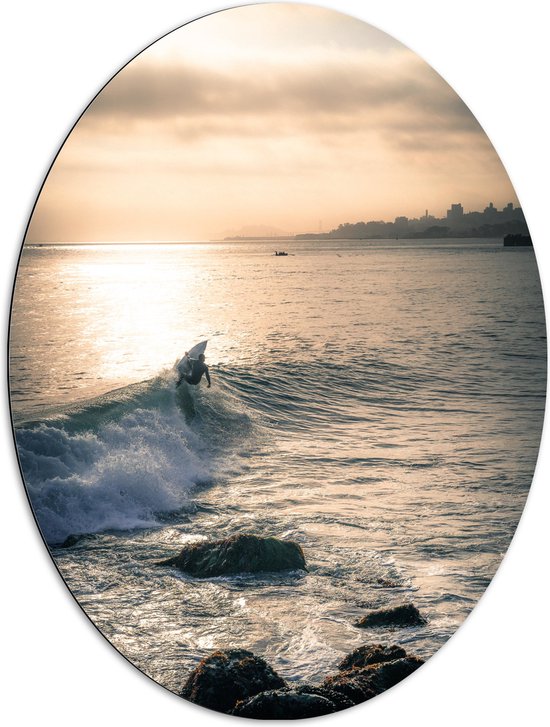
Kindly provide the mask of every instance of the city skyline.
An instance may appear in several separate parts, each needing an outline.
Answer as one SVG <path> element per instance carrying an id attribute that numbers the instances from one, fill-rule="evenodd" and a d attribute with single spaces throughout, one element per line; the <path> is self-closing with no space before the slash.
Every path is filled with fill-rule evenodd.
<path id="1" fill-rule="evenodd" d="M 374 225 L 397 226 L 403 233 L 408 226 L 417 230 L 423 225 L 446 222 L 451 225 L 450 229 L 478 225 L 493 225 L 505 222 L 518 222 L 527 229 L 525 219 L 522 208 L 510 201 L 500 209 L 491 200 L 483 210 L 464 210 L 462 203 L 451 203 L 445 214 L 441 216 L 433 215 L 427 207 L 424 214 L 416 217 L 409 217 L 405 215 L 395 215 L 393 219 L 387 220 L 350 221 L 342 222 L 330 230 L 323 229 L 322 221 L 319 221 L 319 231 L 300 232 L 296 233 L 296 237 L 305 237 L 326 236 L 340 228 L 361 225 Z M 263 237 L 277 236 L 294 237 L 295 233 L 270 226 L 266 224 L 255 226 L 249 224 L 230 234 L 219 236 L 228 239 L 234 239 L 238 237 Z"/>

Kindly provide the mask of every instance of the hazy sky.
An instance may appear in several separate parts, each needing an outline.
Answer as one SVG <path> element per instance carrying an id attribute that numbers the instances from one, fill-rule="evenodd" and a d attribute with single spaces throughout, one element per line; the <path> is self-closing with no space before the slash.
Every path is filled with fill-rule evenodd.
<path id="1" fill-rule="evenodd" d="M 427 207 L 436 216 L 444 215 L 450 203 L 461 202 L 467 210 L 483 209 L 490 200 L 500 207 L 517 198 L 495 151 L 470 112 L 445 82 L 417 56 L 385 34 L 359 21 L 329 10 L 307 6 L 266 4 L 228 10 L 193 22 L 157 42 L 121 71 L 96 99 L 65 144 L 46 183 L 32 220 L 28 239 L 34 241 L 185 240 L 218 237 L 253 225 L 269 225 L 290 233 L 327 230 L 343 222 L 423 215 Z"/>

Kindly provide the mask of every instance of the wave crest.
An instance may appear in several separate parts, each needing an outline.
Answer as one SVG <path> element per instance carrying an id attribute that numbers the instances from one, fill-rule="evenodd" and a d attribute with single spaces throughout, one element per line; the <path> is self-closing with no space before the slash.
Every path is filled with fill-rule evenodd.
<path id="1" fill-rule="evenodd" d="M 143 402 L 143 397 L 129 397 L 124 408 L 113 418 L 112 403 L 103 404 L 103 418 L 95 405 L 89 428 L 83 426 L 83 411 L 51 421 L 27 425 L 16 430 L 16 438 L 21 467 L 34 511 L 44 536 L 48 543 L 59 543 L 70 534 L 76 534 L 145 527 L 157 524 L 159 515 L 192 507 L 191 492 L 195 485 L 207 483 L 215 478 L 215 466 L 199 431 L 194 431 L 183 415 L 174 396 L 169 407 L 164 393 L 163 405 L 144 408 L 135 405 Z"/>

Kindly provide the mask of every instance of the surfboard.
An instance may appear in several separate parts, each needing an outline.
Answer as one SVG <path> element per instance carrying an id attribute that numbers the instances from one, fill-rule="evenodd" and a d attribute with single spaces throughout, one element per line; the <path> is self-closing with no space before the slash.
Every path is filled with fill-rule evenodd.
<path id="1" fill-rule="evenodd" d="M 204 353 L 206 349 L 208 340 L 206 340 L 197 344 L 187 351 L 189 359 L 198 359 L 199 355 Z"/>
<path id="2" fill-rule="evenodd" d="M 187 355 L 183 357 L 178 363 L 176 368 L 181 372 L 186 373 L 191 369 L 189 361 L 192 359 L 198 359 L 199 355 L 204 353 L 206 349 L 208 340 L 206 340 L 197 344 L 188 350 Z"/>

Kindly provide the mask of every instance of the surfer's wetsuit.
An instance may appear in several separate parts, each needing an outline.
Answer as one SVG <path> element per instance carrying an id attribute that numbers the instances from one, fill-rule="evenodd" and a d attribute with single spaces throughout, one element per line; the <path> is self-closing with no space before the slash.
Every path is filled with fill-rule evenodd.
<path id="1" fill-rule="evenodd" d="M 201 380 L 203 375 L 205 375 L 209 385 L 211 384 L 208 366 L 202 361 L 196 360 L 191 360 L 191 371 L 181 377 L 189 384 L 194 385 L 198 385 Z"/>

